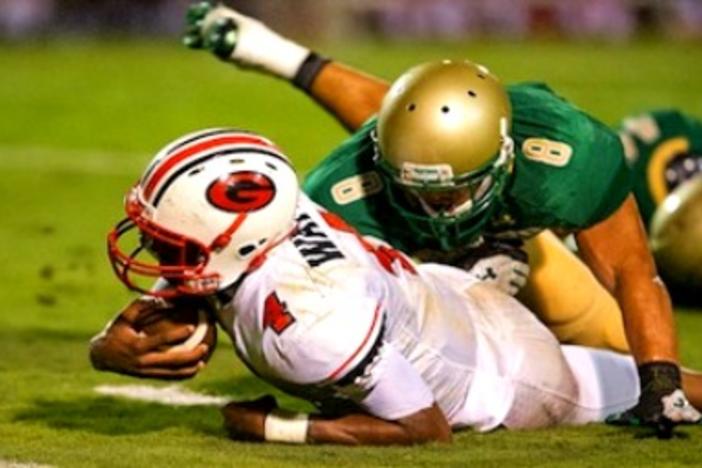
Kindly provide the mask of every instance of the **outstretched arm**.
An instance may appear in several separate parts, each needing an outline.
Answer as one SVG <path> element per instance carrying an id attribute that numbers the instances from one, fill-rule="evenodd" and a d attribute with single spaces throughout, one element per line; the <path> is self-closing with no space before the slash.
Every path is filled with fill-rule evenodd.
<path id="1" fill-rule="evenodd" d="M 225 421 L 225 427 L 232 439 L 239 440 L 318 444 L 368 445 L 408 445 L 432 442 L 450 442 L 452 437 L 450 428 L 443 414 L 436 404 L 405 417 L 392 421 L 384 420 L 368 414 L 354 413 L 338 417 L 310 416 L 295 414 L 277 409 L 275 399 L 270 395 L 253 401 L 227 404 L 222 410 Z"/>
<path id="2" fill-rule="evenodd" d="M 312 99 L 338 119 L 348 130 L 353 131 L 360 127 L 363 122 L 376 113 L 389 86 L 387 82 L 339 63 L 331 61 L 288 39 L 281 36 L 261 22 L 222 5 L 214 6 L 208 2 L 200 2 L 190 7 L 187 17 L 189 27 L 184 40 L 189 47 L 209 50 L 221 59 L 234 64 L 243 69 L 251 69 L 286 80 L 307 93 Z"/>
<path id="3" fill-rule="evenodd" d="M 349 131 L 355 131 L 369 118 L 378 112 L 383 98 L 390 86 L 387 82 L 344 65 L 337 62 L 331 62 L 321 69 L 308 92 L 315 102 L 326 109 L 333 116 Z"/>

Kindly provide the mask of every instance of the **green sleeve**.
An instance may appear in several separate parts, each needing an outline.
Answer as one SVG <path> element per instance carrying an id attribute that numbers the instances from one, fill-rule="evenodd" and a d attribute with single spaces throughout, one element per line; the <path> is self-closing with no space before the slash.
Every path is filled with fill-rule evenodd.
<path id="1" fill-rule="evenodd" d="M 392 210 L 386 197 L 384 180 L 375 169 L 374 156 L 374 144 L 371 137 L 371 132 L 375 126 L 375 118 L 371 120 L 334 150 L 308 174 L 303 184 L 303 189 L 311 199 L 326 209 L 339 215 L 363 235 L 368 235 L 384 240 L 400 250 L 409 251 L 416 247 L 407 229 L 406 221 L 400 217 Z"/>

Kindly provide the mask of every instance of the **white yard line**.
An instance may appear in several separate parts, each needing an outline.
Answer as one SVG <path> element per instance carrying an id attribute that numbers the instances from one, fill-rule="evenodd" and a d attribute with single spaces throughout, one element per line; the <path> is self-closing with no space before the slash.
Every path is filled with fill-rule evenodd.
<path id="1" fill-rule="evenodd" d="M 221 406 L 231 401 L 231 397 L 215 396 L 198 393 L 187 389 L 178 385 L 174 385 L 163 387 L 157 387 L 149 385 L 101 385 L 94 388 L 97 393 L 103 395 L 156 403 L 173 406 L 196 406 L 200 405 L 211 406 Z"/>
<path id="2" fill-rule="evenodd" d="M 149 155 L 145 153 L 114 152 L 97 149 L 63 149 L 35 146 L 20 147 L 12 146 L 0 146 L 0 168 L 15 169 L 24 169 L 43 172 L 68 171 L 90 174 L 111 175 L 137 175 L 149 159 Z"/>
<path id="3" fill-rule="evenodd" d="M 79 149 L 57 148 L 37 146 L 6 146 L 0 145 L 0 169 L 28 170 L 36 172 L 69 172 L 87 174 L 114 176 L 126 176 L 135 177 L 141 173 L 154 155 L 148 153 L 111 151 L 83 148 Z M 305 178 L 307 170 L 299 172 L 300 181 Z"/>
<path id="4" fill-rule="evenodd" d="M 53 468 L 51 465 L 39 464 L 28 462 L 30 463 L 23 463 L 5 460 L 0 460 L 0 468 Z"/>

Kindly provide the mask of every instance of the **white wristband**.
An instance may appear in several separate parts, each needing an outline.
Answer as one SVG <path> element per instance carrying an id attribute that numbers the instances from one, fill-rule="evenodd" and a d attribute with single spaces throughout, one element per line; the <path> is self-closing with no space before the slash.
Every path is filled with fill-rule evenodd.
<path id="1" fill-rule="evenodd" d="M 266 416 L 264 423 L 265 441 L 304 444 L 306 441 L 309 422 L 309 415 L 301 413 L 295 413 L 280 409 L 275 409 Z"/>

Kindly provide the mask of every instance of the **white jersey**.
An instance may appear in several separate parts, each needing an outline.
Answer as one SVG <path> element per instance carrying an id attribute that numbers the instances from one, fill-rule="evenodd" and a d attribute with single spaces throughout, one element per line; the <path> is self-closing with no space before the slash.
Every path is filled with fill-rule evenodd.
<path id="1" fill-rule="evenodd" d="M 463 270 L 432 264 L 417 265 L 401 253 L 381 243 L 360 236 L 336 216 L 324 211 L 302 194 L 297 215 L 297 232 L 268 252 L 243 279 L 221 309 L 222 320 L 235 345 L 238 355 L 255 374 L 292 394 L 308 399 L 326 412 L 350 404 L 383 419 L 393 420 L 409 415 L 437 403 L 452 426 L 489 430 L 505 423 L 518 397 L 520 387 L 541 388 L 577 397 L 577 386 L 556 340 L 531 314 L 511 297 L 485 285 Z M 549 403 L 544 411 L 554 418 L 563 419 L 564 408 Z M 551 368 L 559 370 L 533 382 L 527 376 Z"/>

